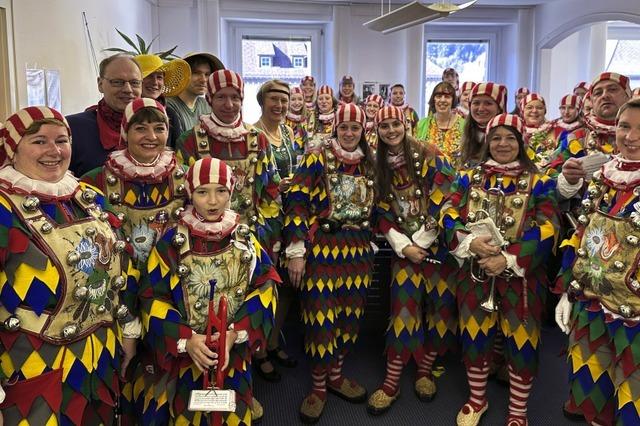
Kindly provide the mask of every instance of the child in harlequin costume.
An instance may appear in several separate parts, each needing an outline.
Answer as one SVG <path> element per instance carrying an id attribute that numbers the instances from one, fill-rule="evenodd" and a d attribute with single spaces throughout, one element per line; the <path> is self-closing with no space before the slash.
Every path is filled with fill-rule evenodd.
<path id="1" fill-rule="evenodd" d="M 468 81 L 462 84 L 460 91 L 460 97 L 459 102 L 454 111 L 464 119 L 466 119 L 469 113 L 469 103 L 470 99 L 471 91 L 476 83 Z"/>
<path id="2" fill-rule="evenodd" d="M 568 94 L 561 98 L 559 109 L 560 111 L 560 116 L 552 122 L 555 140 L 558 140 L 563 132 L 574 132 L 578 129 L 584 126 L 582 120 L 581 116 L 582 98 L 576 95 Z"/>
<path id="3" fill-rule="evenodd" d="M 375 122 L 375 116 L 380 109 L 384 107 L 384 99 L 379 94 L 370 94 L 365 101 L 365 112 L 366 116 L 365 131 L 365 137 L 374 154 L 377 147 L 378 137 Z"/>
<path id="4" fill-rule="evenodd" d="M 317 107 L 316 102 L 317 98 L 315 77 L 311 76 L 306 76 L 301 79 L 300 86 L 304 96 L 304 100 L 306 111 L 306 117 L 308 138 L 310 139 L 314 134 L 316 125 L 316 109 Z"/>
<path id="5" fill-rule="evenodd" d="M 511 114 L 522 116 L 521 104 L 525 97 L 531 93 L 529 89 L 526 87 L 519 87 L 516 92 L 514 98 L 515 102 L 515 106 Z"/>
<path id="6" fill-rule="evenodd" d="M 119 392 L 119 377 L 135 354 L 135 343 L 140 334 L 140 323 L 131 313 L 136 297 L 134 282 L 139 278 L 129 259 L 127 244 L 118 238 L 113 228 L 121 223 L 98 188 L 78 182 L 68 170 L 71 153 L 71 134 L 66 120 L 59 112 L 47 107 L 28 107 L 9 117 L 0 134 L 0 163 L 6 162 L 0 173 L 0 320 L 4 326 L 0 332 L 0 375 L 4 389 L 0 408 L 6 425 L 38 425 L 51 424 L 80 425 L 113 423 Z M 121 365 L 121 350 L 126 352 Z"/>
<path id="7" fill-rule="evenodd" d="M 638 353 L 640 348 L 640 275 L 637 270 L 640 232 L 640 156 L 637 148 L 640 144 L 640 101 L 634 100 L 622 106 L 619 111 L 615 143 L 620 151 L 594 175 L 582 203 L 582 213 L 576 233 L 562 244 L 565 248 L 562 269 L 557 281 L 555 291 L 563 295 L 556 309 L 556 320 L 561 329 L 569 335 L 568 360 L 570 398 L 564 409 L 570 413 L 582 413 L 588 423 L 595 425 L 640 425 L 640 365 Z"/>
<path id="8" fill-rule="evenodd" d="M 270 255 L 279 250 L 280 244 L 281 219 L 278 201 L 278 183 L 271 148 L 266 136 L 249 124 L 243 123 L 241 114 L 244 91 L 244 84 L 240 75 L 230 70 L 219 70 L 212 72 L 207 81 L 207 99 L 212 109 L 211 115 L 201 115 L 199 124 L 192 129 L 183 132 L 177 143 L 176 154 L 178 161 L 190 166 L 198 159 L 212 157 L 222 159 L 233 169 L 237 180 L 230 208 L 241 215 L 241 222 L 249 225 L 263 247 Z M 224 108 L 225 102 L 231 102 L 233 107 L 230 112 Z"/>
<path id="9" fill-rule="evenodd" d="M 457 340 L 457 320 L 454 289 L 447 279 L 454 276 L 455 265 L 430 264 L 425 258 L 439 259 L 443 264 L 448 253 L 443 244 L 438 244 L 438 221 L 441 208 L 455 175 L 455 170 L 435 146 L 417 141 L 405 133 L 403 113 L 398 107 L 388 106 L 379 111 L 375 117 L 380 140 L 376 161 L 379 200 L 377 204 L 378 226 L 396 254 L 392 261 L 391 312 L 386 341 L 387 364 L 384 384 L 369 397 L 368 411 L 374 415 L 384 413 L 398 397 L 400 376 L 403 368 L 412 358 L 418 367 L 414 388 L 419 400 L 429 401 L 435 397 L 436 387 L 432 372 L 432 366 L 437 356 L 454 347 Z"/>
<path id="10" fill-rule="evenodd" d="M 462 136 L 461 145 L 461 155 L 460 162 L 461 168 L 472 168 L 479 164 L 482 151 L 485 139 L 486 126 L 493 117 L 506 111 L 507 95 L 507 89 L 505 85 L 489 82 L 476 84 L 473 88 L 470 97 L 470 113 L 465 123 Z"/>
<path id="11" fill-rule="evenodd" d="M 351 402 L 363 402 L 366 398 L 366 390 L 354 380 L 344 377 L 342 367 L 346 355 L 353 347 L 357 339 L 373 265 L 372 233 L 369 229 L 374 199 L 374 167 L 373 160 L 364 136 L 365 112 L 353 104 L 343 104 L 337 110 L 335 136 L 305 155 L 294 176 L 290 191 L 286 197 L 284 233 L 288 244 L 286 252 L 290 280 L 300 289 L 301 309 L 305 335 L 305 350 L 311 362 L 313 384 L 311 392 L 304 398 L 300 411 L 303 422 L 312 423 L 320 418 L 325 404 L 327 390 Z"/>
<path id="12" fill-rule="evenodd" d="M 300 87 L 295 86 L 290 89 L 290 96 L 289 109 L 286 115 L 284 124 L 293 130 L 294 137 L 302 146 L 306 146 L 308 138 L 308 115 L 303 93 Z"/>
<path id="13" fill-rule="evenodd" d="M 227 298 L 229 329 L 226 334 L 228 367 L 224 387 L 235 391 L 236 411 L 223 413 L 223 425 L 251 425 L 252 384 L 250 360 L 252 352 L 264 345 L 272 327 L 276 300 L 276 283 L 280 281 L 268 256 L 247 226 L 240 223 L 240 216 L 228 208 L 234 183 L 231 168 L 217 158 L 197 160 L 186 175 L 188 192 L 192 203 L 182 214 L 177 224 L 165 233 L 150 254 L 147 267 L 148 278 L 140 290 L 146 343 L 151 350 L 163 376 L 162 387 L 156 387 L 158 405 L 144 414 L 142 424 L 178 424 L 209 425 L 211 414 L 187 409 L 191 390 L 203 389 L 203 370 L 217 366 L 217 356 L 204 343 L 211 286 L 215 285 L 213 299 L 216 312 L 221 294 Z"/>
<path id="14" fill-rule="evenodd" d="M 521 115 L 525 124 L 525 130 L 524 137 L 526 142 L 531 148 L 535 154 L 535 162 L 539 167 L 544 168 L 550 161 L 556 148 L 556 141 L 553 129 L 553 122 L 546 119 L 546 104 L 544 98 L 540 95 L 536 93 L 530 93 L 523 98 L 520 104 Z"/>
<path id="15" fill-rule="evenodd" d="M 186 197 L 186 188 L 184 184 L 185 167 L 177 162 L 174 152 L 165 148 L 168 138 L 169 121 L 164 108 L 158 101 L 148 98 L 138 98 L 125 107 L 121 128 L 121 144 L 125 149 L 112 152 L 103 167 L 92 170 L 83 176 L 82 180 L 99 188 L 110 201 L 115 211 L 122 215 L 121 233 L 133 248 L 133 258 L 139 270 L 145 270 L 150 251 L 167 227 L 172 225 L 183 208 Z M 149 351 L 142 350 L 139 356 L 141 363 L 136 366 L 132 377 L 123 385 L 121 403 L 123 422 L 134 424 L 136 418 L 144 412 L 148 406 L 155 403 L 153 395 L 142 391 L 152 389 L 157 377 Z M 138 393 L 133 394 L 134 387 Z"/>
<path id="16" fill-rule="evenodd" d="M 389 104 L 397 107 L 401 109 L 405 118 L 405 126 L 410 137 L 411 136 L 415 136 L 417 131 L 417 126 L 419 119 L 417 112 L 409 105 L 405 102 L 405 90 L 403 85 L 398 83 L 389 88 Z"/>
<path id="17" fill-rule="evenodd" d="M 457 415 L 457 425 L 477 425 L 489 405 L 486 396 L 486 388 L 493 348 L 493 340 L 498 328 L 503 331 L 505 342 L 504 352 L 508 366 L 510 389 L 508 426 L 527 425 L 527 401 L 537 369 L 541 318 L 548 280 L 543 266 L 554 245 L 559 226 L 555 200 L 555 181 L 539 172 L 527 155 L 523 139 L 524 124 L 519 117 L 509 114 L 500 114 L 487 125 L 487 139 L 482 164 L 476 168 L 461 172 L 452 186 L 452 195 L 443 209 L 442 224 L 453 254 L 462 266 L 458 276 L 457 296 L 461 342 L 470 390 L 470 397 Z M 504 192 L 504 209 L 495 213 L 496 196 L 489 196 L 490 188 L 496 188 Z M 490 301 L 490 282 L 495 279 L 494 300 L 496 304 L 488 313 L 482 301 Z M 488 278 L 478 283 L 472 277 L 472 272 L 478 278 L 480 268 Z M 479 209 L 489 211 L 492 217 L 481 220 Z M 489 206 L 484 205 L 485 198 L 489 200 Z"/>

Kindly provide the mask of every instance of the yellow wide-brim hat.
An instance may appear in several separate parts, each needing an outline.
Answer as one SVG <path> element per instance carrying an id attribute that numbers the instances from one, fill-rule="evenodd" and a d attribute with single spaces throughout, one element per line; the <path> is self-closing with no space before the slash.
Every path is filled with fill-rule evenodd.
<path id="1" fill-rule="evenodd" d="M 176 96 L 186 89 L 190 81 L 191 70 L 189 64 L 185 61 L 179 58 L 164 62 L 158 55 L 148 54 L 144 54 L 133 57 L 141 69 L 143 79 L 155 72 L 160 72 L 164 73 L 164 95 L 168 97 Z"/>

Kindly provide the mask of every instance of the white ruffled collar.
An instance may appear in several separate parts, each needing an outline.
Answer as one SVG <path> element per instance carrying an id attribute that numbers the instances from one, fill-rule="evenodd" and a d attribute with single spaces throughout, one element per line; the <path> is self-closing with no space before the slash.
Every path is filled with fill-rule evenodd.
<path id="1" fill-rule="evenodd" d="M 11 192 L 45 197 L 48 198 L 60 198 L 67 199 L 73 196 L 79 186 L 78 181 L 71 172 L 67 171 L 63 178 L 57 182 L 49 182 L 30 178 L 13 168 L 13 166 L 9 165 L 0 170 L 0 187 L 6 189 Z"/>
<path id="2" fill-rule="evenodd" d="M 354 151 L 348 151 L 343 148 L 335 138 L 330 140 L 331 148 L 334 153 L 339 160 L 344 163 L 349 164 L 358 164 L 365 155 L 359 145 Z"/>
<path id="3" fill-rule="evenodd" d="M 179 220 L 194 234 L 198 236 L 203 237 L 208 240 L 219 241 L 231 234 L 235 229 L 239 222 L 239 215 L 234 211 L 227 209 L 224 213 L 220 220 L 216 222 L 212 222 L 201 219 L 197 214 L 193 206 L 189 205 L 185 209 Z"/>
<path id="4" fill-rule="evenodd" d="M 614 156 L 613 156 L 611 160 L 603 165 L 601 171 L 603 177 L 613 183 L 623 186 L 634 185 L 634 186 L 640 182 L 640 161 L 634 161 L 625 159 L 619 154 Z"/>
<path id="5" fill-rule="evenodd" d="M 200 116 L 200 123 L 205 132 L 218 141 L 225 142 L 237 142 L 244 141 L 245 137 L 249 132 L 245 127 L 243 122 L 241 113 L 239 113 L 232 123 L 224 123 L 212 112 L 208 115 L 204 115 Z"/>
<path id="6" fill-rule="evenodd" d="M 168 175 L 175 169 L 176 163 L 175 155 L 173 151 L 167 150 L 163 151 L 153 163 L 149 164 L 142 164 L 132 159 L 127 149 L 112 152 L 109 156 L 105 164 L 106 167 L 119 177 L 129 180 L 149 179 L 154 181 L 161 180 Z"/>
<path id="7" fill-rule="evenodd" d="M 334 121 L 335 117 L 335 112 L 333 111 L 329 113 L 319 113 L 318 118 L 319 121 L 326 122 Z"/>

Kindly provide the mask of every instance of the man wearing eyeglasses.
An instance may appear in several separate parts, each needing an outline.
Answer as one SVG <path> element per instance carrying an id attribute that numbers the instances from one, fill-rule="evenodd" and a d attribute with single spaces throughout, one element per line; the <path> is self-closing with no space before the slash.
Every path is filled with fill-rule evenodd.
<path id="1" fill-rule="evenodd" d="M 89 107 L 83 112 L 71 115 L 67 117 L 71 129 L 73 140 L 70 169 L 79 177 L 88 171 L 103 165 L 109 153 L 120 148 L 120 128 L 123 112 L 128 103 L 141 96 L 142 90 L 142 73 L 138 65 L 131 56 L 119 54 L 108 57 L 101 62 L 99 68 L 100 75 L 97 80 L 99 92 L 103 94 L 103 98 L 95 105 Z"/>

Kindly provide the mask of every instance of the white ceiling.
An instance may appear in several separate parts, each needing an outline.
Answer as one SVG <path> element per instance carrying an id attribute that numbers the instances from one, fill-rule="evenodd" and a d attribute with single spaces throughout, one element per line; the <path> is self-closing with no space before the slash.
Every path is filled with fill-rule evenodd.
<path id="1" fill-rule="evenodd" d="M 513 6 L 531 6 L 558 1 L 559 0 L 478 0 L 477 5 L 494 6 L 504 6 L 508 7 Z M 329 4 L 380 4 L 380 0 L 266 0 L 271 1 L 302 3 Z M 391 0 L 391 4 L 398 5 L 409 3 L 414 0 Z M 437 0 L 421 0 L 422 3 L 430 3 L 437 2 Z M 452 3 L 460 4 L 465 2 L 465 0 L 454 0 Z M 386 6 L 390 0 L 383 0 Z"/>

